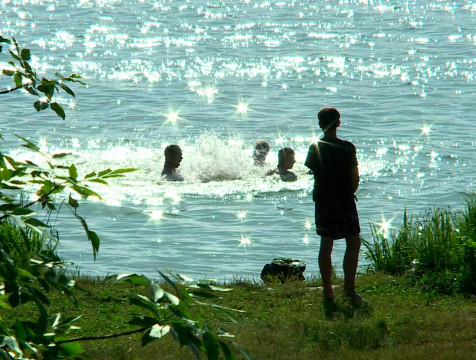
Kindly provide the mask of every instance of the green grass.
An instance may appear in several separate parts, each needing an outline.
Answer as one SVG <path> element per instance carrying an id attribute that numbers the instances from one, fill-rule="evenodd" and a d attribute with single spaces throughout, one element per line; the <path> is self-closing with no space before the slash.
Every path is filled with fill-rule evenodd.
<path id="1" fill-rule="evenodd" d="M 275 284 L 268 286 L 243 282 L 227 285 L 234 291 L 223 293 L 213 302 L 245 311 L 238 315 L 238 323 L 233 323 L 220 312 L 196 308 L 197 315 L 205 318 L 207 323 L 225 329 L 237 337 L 233 339 L 257 359 L 433 359 L 437 358 L 470 359 L 476 351 L 476 302 L 474 297 L 439 295 L 431 294 L 411 285 L 404 277 L 395 277 L 379 273 L 358 276 L 357 287 L 369 302 L 362 307 L 356 308 L 339 296 L 335 306 L 324 306 L 321 293 L 314 283 Z M 77 292 L 79 305 L 77 309 L 60 294 L 54 294 L 50 313 L 62 312 L 62 316 L 75 316 L 85 314 L 75 323 L 82 328 L 74 332 L 73 336 L 96 336 L 125 332 L 135 329 L 126 322 L 139 311 L 132 307 L 128 299 L 139 292 L 145 295 L 149 292 L 146 287 L 108 280 L 78 279 L 78 286 L 84 290 Z M 194 355 L 186 348 L 181 348 L 169 335 L 142 347 L 139 334 L 116 338 L 81 342 L 85 351 L 84 358 L 103 359 L 192 359 Z M 35 318 L 34 308 L 29 306 L 15 309 L 22 312 L 20 316 Z"/>
<path id="2" fill-rule="evenodd" d="M 0 222 L 0 249 L 4 250 L 11 257 L 15 259 L 15 261 L 19 266 L 24 267 L 28 266 L 31 258 L 51 261 L 54 259 L 59 259 L 56 254 L 56 249 L 58 244 L 55 238 L 47 238 L 28 228 L 22 230 L 17 226 L 8 222 Z"/>
<path id="3" fill-rule="evenodd" d="M 258 359 L 473 359 L 476 349 L 476 201 L 468 201 L 465 211 L 458 213 L 448 210 L 435 209 L 420 217 L 408 217 L 406 210 L 400 231 L 385 235 L 375 229 L 373 242 L 364 241 L 372 272 L 357 277 L 357 289 L 368 301 L 358 308 L 340 296 L 335 303 L 324 303 L 318 281 L 314 279 L 306 282 L 263 284 L 259 281 L 238 279 L 227 285 L 233 291 L 227 292 L 216 291 L 218 298 L 212 299 L 213 303 L 243 311 L 234 315 L 238 321 L 234 322 L 222 312 L 203 306 L 193 306 L 188 310 L 190 317 L 216 330 L 222 329 L 236 336 L 233 340 Z M 194 359 L 193 355 L 188 348 L 182 347 L 169 335 L 141 347 L 141 333 L 131 333 L 138 328 L 128 323 L 133 317 L 145 315 L 145 310 L 132 305 L 130 298 L 137 294 L 148 296 L 150 292 L 149 286 L 110 279 L 93 279 L 78 277 L 75 293 L 79 303 L 76 307 L 54 286 L 49 294 L 48 314 L 61 313 L 63 319 L 83 315 L 74 323 L 81 328 L 71 331 L 70 338 L 88 338 L 132 332 L 127 335 L 98 340 L 79 340 L 84 350 L 83 359 Z M 55 247 L 33 233 L 22 233 L 10 225 L 0 224 L 0 242 L 3 249 L 13 256 L 17 264 L 28 267 L 29 257 L 53 255 Z M 0 319 L 6 328 L 15 328 L 16 319 L 35 322 L 38 318 L 38 309 L 32 301 L 10 309 L 0 309 Z M 8 277 L 14 266 L 4 266 L 4 275 Z M 18 279 L 32 276 L 23 271 L 15 275 Z M 169 284 L 162 284 L 167 291 L 172 291 Z M 335 283 L 342 285 L 342 279 L 334 278 Z"/>
<path id="4" fill-rule="evenodd" d="M 372 225 L 372 233 L 373 241 L 362 240 L 366 250 L 364 251 L 371 263 L 370 269 L 396 275 L 412 273 L 415 281 L 430 291 L 450 294 L 455 293 L 465 293 L 476 294 L 476 234 L 476 200 L 469 200 L 465 211 L 459 212 L 443 209 L 434 209 L 419 217 L 409 217 L 406 211 L 404 213 L 403 222 L 399 230 L 387 234 Z"/>

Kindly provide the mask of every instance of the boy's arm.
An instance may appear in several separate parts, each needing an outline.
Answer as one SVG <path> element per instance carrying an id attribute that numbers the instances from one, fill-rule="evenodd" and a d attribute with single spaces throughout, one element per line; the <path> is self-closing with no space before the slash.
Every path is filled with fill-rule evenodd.
<path id="1" fill-rule="evenodd" d="M 354 193 L 357 191 L 359 184 L 360 179 L 358 167 L 357 165 L 351 167 L 351 178 L 352 192 Z"/>
<path id="2" fill-rule="evenodd" d="M 358 188 L 360 180 L 359 171 L 358 166 L 357 151 L 354 145 L 350 143 L 350 171 L 351 179 L 352 193 L 353 191 L 354 195 Z"/>
<path id="3" fill-rule="evenodd" d="M 312 170 L 315 166 L 316 160 L 317 162 L 317 157 L 318 149 L 316 144 L 312 144 L 309 149 L 307 157 L 305 161 L 304 165 Z"/>

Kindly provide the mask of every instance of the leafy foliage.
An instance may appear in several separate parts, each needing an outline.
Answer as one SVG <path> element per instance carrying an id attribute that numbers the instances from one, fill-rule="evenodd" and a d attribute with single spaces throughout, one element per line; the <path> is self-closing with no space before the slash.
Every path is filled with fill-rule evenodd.
<path id="1" fill-rule="evenodd" d="M 397 232 L 392 232 L 388 236 L 372 226 L 373 242 L 363 241 L 366 251 L 366 256 L 371 260 L 371 266 L 374 270 L 383 271 L 392 275 L 409 273 L 413 275 L 415 279 L 427 289 L 444 293 L 453 293 L 458 292 L 472 294 L 476 294 L 476 280 L 474 276 L 476 269 L 476 200 L 468 200 L 466 211 L 462 213 L 455 213 L 448 210 L 436 209 L 427 213 L 425 217 L 418 219 L 408 219 L 405 211 L 403 224 Z"/>
<path id="2" fill-rule="evenodd" d="M 18 44 L 15 38 L 7 39 L 0 36 L 0 44 L 10 44 L 12 48 L 8 50 L 12 60 L 8 62 L 10 68 L 2 69 L 1 73 L 12 78 L 14 86 L 6 90 L 0 91 L 0 94 L 4 94 L 21 89 L 38 98 L 33 105 L 38 112 L 49 108 L 64 120 L 66 115 L 63 107 L 54 100 L 55 93 L 61 90 L 65 92 L 70 96 L 75 97 L 75 92 L 65 83 L 77 83 L 85 85 L 87 84 L 80 80 L 83 78 L 75 73 L 65 77 L 58 73 L 55 74 L 56 79 L 48 79 L 44 77 L 40 78 L 36 72 L 29 63 L 31 59 L 31 53 L 29 49 L 25 48 L 21 49 Z M 0 54 L 2 51 L 2 46 L 0 45 Z"/>
<path id="3" fill-rule="evenodd" d="M 55 252 L 59 239 L 57 232 L 47 224 L 51 213 L 60 209 L 58 203 L 68 207 L 84 228 L 95 258 L 99 250 L 100 238 L 88 225 L 85 219 L 78 214 L 79 198 L 102 197 L 90 187 L 90 183 L 108 184 L 107 179 L 121 177 L 135 169 L 130 168 L 93 172 L 81 176 L 74 164 L 65 165 L 57 161 L 68 154 L 45 154 L 35 143 L 17 135 L 22 142 L 22 146 L 39 155 L 43 160 L 41 165 L 28 160 L 19 161 L 0 151 L 0 359 L 39 359 L 77 358 L 82 351 L 80 340 L 97 340 L 143 332 L 142 344 L 145 345 L 170 333 L 182 345 L 187 345 L 199 359 L 202 352 L 210 359 L 218 359 L 221 353 L 228 359 L 236 359 L 229 343 L 221 339 L 230 335 L 221 329 L 217 331 L 192 315 L 191 308 L 199 305 L 221 310 L 231 318 L 232 309 L 198 301 L 197 298 L 214 298 L 212 291 L 224 290 L 207 283 L 197 283 L 190 292 L 162 273 L 163 280 L 173 289 L 174 294 L 163 289 L 155 282 L 141 276 L 131 275 L 122 277 L 122 281 L 150 285 L 151 293 L 148 298 L 138 294 L 131 299 L 132 303 L 150 315 L 132 318 L 131 323 L 140 327 L 135 331 L 86 339 L 70 337 L 71 331 L 75 329 L 74 323 L 80 316 L 63 319 L 60 314 L 48 314 L 49 290 L 55 289 L 66 295 L 74 303 L 78 302 L 72 291 L 75 282 L 69 279 L 61 270 L 64 264 Z M 13 61 L 8 62 L 11 68 L 2 70 L 2 74 L 12 77 L 16 87 L 0 92 L 4 95 L 21 88 L 40 99 L 33 104 L 38 111 L 50 108 L 60 117 L 65 118 L 64 109 L 52 99 L 59 88 L 74 97 L 74 93 L 64 82 L 76 82 L 84 85 L 75 74 L 65 77 L 58 75 L 56 80 L 40 79 L 28 63 L 31 58 L 30 49 L 20 49 L 15 39 L 9 40 L 0 36 L 0 44 L 13 44 L 13 50 L 8 50 Z M 8 322 L 2 317 L 3 313 L 30 303 L 35 305 L 38 315 L 36 321 L 23 319 L 19 316 Z M 247 359 L 253 358 L 233 342 L 233 346 L 240 350 Z M 40 212 L 46 213 L 45 220 L 37 219 Z M 174 275 L 176 280 L 181 280 L 180 276 Z M 0 145 L 3 138 L 0 132 Z"/>
<path id="4" fill-rule="evenodd" d="M 232 322 L 237 322 L 232 312 L 244 312 L 239 310 L 211 303 L 209 300 L 218 297 L 212 292 L 232 290 L 215 286 L 206 281 L 186 283 L 183 277 L 170 271 L 171 278 L 160 271 L 159 273 L 165 282 L 163 287 L 157 282 L 135 274 L 118 276 L 118 281 L 126 281 L 139 285 L 149 284 L 151 293 L 148 297 L 141 295 L 135 295 L 130 300 L 135 306 L 146 312 L 148 316 L 135 317 L 130 320 L 130 324 L 139 326 L 143 332 L 142 341 L 143 346 L 170 333 L 181 346 L 187 346 L 198 360 L 201 353 L 205 353 L 209 360 L 218 359 L 221 353 L 228 360 L 236 359 L 232 347 L 237 349 L 248 359 L 254 359 L 244 349 L 234 342 L 228 343 L 227 339 L 235 337 L 224 329 L 220 328 L 216 330 L 211 326 L 207 325 L 193 310 L 197 306 L 222 311 Z M 172 293 L 165 290 L 165 286 L 172 288 Z"/>

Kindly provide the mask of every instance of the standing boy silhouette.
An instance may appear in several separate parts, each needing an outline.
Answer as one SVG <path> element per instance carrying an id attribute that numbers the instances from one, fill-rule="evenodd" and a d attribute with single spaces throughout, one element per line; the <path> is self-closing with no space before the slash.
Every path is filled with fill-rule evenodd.
<path id="1" fill-rule="evenodd" d="M 314 177 L 314 184 L 313 199 L 315 203 L 315 215 L 316 231 L 321 237 L 319 257 L 319 266 L 323 283 L 325 300 L 334 300 L 334 294 L 331 281 L 332 267 L 332 261 L 331 257 L 334 239 L 346 238 L 346 250 L 343 263 L 344 275 L 344 295 L 350 298 L 355 303 L 361 303 L 362 299 L 355 289 L 355 279 L 361 242 L 359 220 L 355 200 L 355 193 L 359 184 L 359 172 L 355 146 L 350 142 L 337 138 L 337 129 L 340 125 L 340 113 L 334 108 L 325 108 L 318 112 L 319 126 L 325 135 L 317 143 L 310 146 L 305 165 L 312 170 Z"/>

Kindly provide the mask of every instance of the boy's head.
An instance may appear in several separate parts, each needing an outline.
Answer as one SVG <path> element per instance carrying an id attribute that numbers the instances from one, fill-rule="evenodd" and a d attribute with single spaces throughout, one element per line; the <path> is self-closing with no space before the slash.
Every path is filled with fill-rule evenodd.
<path id="1" fill-rule="evenodd" d="M 319 126 L 324 132 L 335 129 L 340 126 L 340 114 L 337 109 L 336 109 L 332 107 L 327 107 L 325 108 L 324 108 L 318 112 Z"/>
<path id="2" fill-rule="evenodd" d="M 292 168 L 295 162 L 295 152 L 292 148 L 286 147 L 287 148 L 280 149 L 278 152 L 278 168 L 287 170 Z"/>
<path id="3" fill-rule="evenodd" d="M 266 141 L 262 140 L 258 140 L 255 145 L 253 152 L 253 156 L 255 163 L 255 164 L 264 165 L 265 160 L 267 155 L 268 154 L 270 149 L 269 145 Z"/>
<path id="4" fill-rule="evenodd" d="M 183 159 L 182 155 L 182 151 L 180 147 L 176 144 L 172 144 L 167 146 L 164 151 L 165 158 L 165 162 L 168 163 L 174 167 L 178 167 L 179 166 L 182 159 Z"/>

